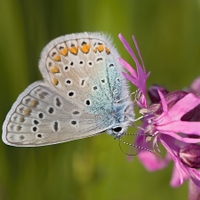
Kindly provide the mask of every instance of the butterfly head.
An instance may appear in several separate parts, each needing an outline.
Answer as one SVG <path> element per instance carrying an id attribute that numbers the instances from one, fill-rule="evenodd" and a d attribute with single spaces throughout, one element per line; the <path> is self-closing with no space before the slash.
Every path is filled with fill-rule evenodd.
<path id="1" fill-rule="evenodd" d="M 124 108 L 122 114 L 118 115 L 115 116 L 115 120 L 116 120 L 114 125 L 109 129 L 106 132 L 110 135 L 114 136 L 114 138 L 119 138 L 124 135 L 127 131 L 128 127 L 131 125 L 133 125 L 135 116 L 134 115 L 133 109 L 133 105 L 131 101 L 126 101 L 128 102 L 124 103 L 119 107 L 123 108 L 122 107 Z M 122 109 L 119 109 L 119 111 L 122 111 Z"/>

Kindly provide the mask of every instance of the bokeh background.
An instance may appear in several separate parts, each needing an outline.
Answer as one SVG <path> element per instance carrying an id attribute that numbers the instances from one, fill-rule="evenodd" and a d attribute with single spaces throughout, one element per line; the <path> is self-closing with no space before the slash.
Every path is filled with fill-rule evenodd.
<path id="1" fill-rule="evenodd" d="M 160 84 L 171 90 L 181 89 L 190 84 L 192 80 L 200 74 L 200 0 L 189 1 L 185 0 L 166 0 L 162 1 L 156 0 L 71 0 L 0 0 L 0 92 L 0 118 L 1 124 L 12 104 L 20 93 L 31 83 L 42 78 L 38 69 L 38 62 L 41 50 L 51 40 L 59 36 L 70 33 L 86 31 L 101 31 L 111 34 L 121 55 L 133 65 L 133 61 L 124 49 L 117 36 L 121 32 L 133 46 L 131 35 L 135 35 L 137 39 L 147 70 L 152 72 L 148 82 L 148 86 L 154 83 Z M 169 183 L 173 165 L 171 164 L 164 170 L 151 173 L 147 172 L 135 156 L 132 162 L 128 162 L 126 156 L 120 149 L 117 141 L 105 133 L 98 136 L 78 141 L 39 148 L 21 148 L 9 147 L 0 142 L 0 199 L 5 200 L 52 200 L 56 199 L 83 200 L 128 200 L 132 199 L 141 200 L 145 199 L 152 200 L 158 199 L 167 200 L 187 199 L 187 182 L 182 186 L 175 189 L 170 187 Z"/>

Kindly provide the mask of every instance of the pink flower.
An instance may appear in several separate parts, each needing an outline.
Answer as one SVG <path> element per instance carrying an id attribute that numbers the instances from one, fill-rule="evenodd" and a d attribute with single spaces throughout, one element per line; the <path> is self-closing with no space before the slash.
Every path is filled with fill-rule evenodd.
<path id="1" fill-rule="evenodd" d="M 139 112 L 143 115 L 142 126 L 143 129 L 139 130 L 135 143 L 139 146 L 149 149 L 153 148 L 159 151 L 158 144 L 160 143 L 166 150 L 166 154 L 164 158 L 160 158 L 153 154 L 147 151 L 141 151 L 138 156 L 141 161 L 148 170 L 152 171 L 164 168 L 170 160 L 173 160 L 175 165 L 170 185 L 176 187 L 182 184 L 188 177 L 196 186 L 200 187 L 200 173 L 197 169 L 200 165 L 199 153 L 200 147 L 198 144 L 200 141 L 200 123 L 199 121 L 200 117 L 199 113 L 200 97 L 192 92 L 179 91 L 169 92 L 164 88 L 159 86 L 153 86 L 148 91 L 152 104 L 147 105 L 146 90 L 146 81 L 150 73 L 146 73 L 142 58 L 138 46 L 134 37 L 132 37 L 142 64 L 140 64 L 128 43 L 120 33 L 119 37 L 126 49 L 133 59 L 136 65 L 136 71 L 131 67 L 132 66 L 122 59 L 119 59 L 129 73 L 123 75 L 138 88 L 139 92 L 135 100 L 140 110 Z M 198 88 L 200 92 L 200 81 L 195 81 L 193 88 Z"/>

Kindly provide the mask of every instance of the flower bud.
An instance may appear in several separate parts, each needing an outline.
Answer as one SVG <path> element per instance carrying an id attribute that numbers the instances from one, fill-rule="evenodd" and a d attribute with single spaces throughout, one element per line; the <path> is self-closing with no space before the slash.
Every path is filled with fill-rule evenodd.
<path id="1" fill-rule="evenodd" d="M 168 93 L 167 89 L 164 88 L 164 87 L 156 85 L 152 85 L 148 90 L 148 94 L 150 99 L 152 103 L 156 103 L 160 102 L 160 98 L 158 94 L 158 91 L 156 90 L 160 90 L 164 96 L 165 95 Z"/>
<path id="2" fill-rule="evenodd" d="M 187 166 L 191 168 L 200 168 L 200 145 L 196 144 L 190 144 L 190 145 L 183 147 L 185 148 L 180 149 L 179 153 L 179 157 L 180 157 L 182 163 Z"/>

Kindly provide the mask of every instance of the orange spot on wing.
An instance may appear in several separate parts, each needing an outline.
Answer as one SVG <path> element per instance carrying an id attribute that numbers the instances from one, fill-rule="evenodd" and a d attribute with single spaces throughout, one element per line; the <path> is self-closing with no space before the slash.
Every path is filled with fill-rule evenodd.
<path id="1" fill-rule="evenodd" d="M 110 54 L 110 49 L 106 47 L 106 53 L 109 54 Z"/>
<path id="2" fill-rule="evenodd" d="M 93 50 L 95 53 L 97 52 L 97 48 L 96 46 Z"/>
<path id="3" fill-rule="evenodd" d="M 61 59 L 60 54 L 59 56 L 58 54 L 54 56 L 54 60 L 56 61 L 60 61 Z"/>
<path id="4" fill-rule="evenodd" d="M 68 52 L 68 48 L 66 47 L 59 52 L 64 56 L 66 56 Z"/>
<path id="5" fill-rule="evenodd" d="M 58 73 L 59 72 L 59 68 L 56 66 L 52 67 L 51 66 L 50 71 L 53 73 Z"/>
<path id="6" fill-rule="evenodd" d="M 57 85 L 58 83 L 58 79 L 54 78 L 53 77 L 52 81 L 54 85 Z"/>
<path id="7" fill-rule="evenodd" d="M 78 47 L 76 46 L 74 46 L 70 48 L 70 52 L 75 55 L 77 55 L 78 51 Z"/>
<path id="8" fill-rule="evenodd" d="M 29 115 L 31 113 L 31 109 L 30 108 L 26 108 L 24 111 L 24 115 Z"/>
<path id="9" fill-rule="evenodd" d="M 38 105 L 38 101 L 34 99 L 34 100 L 31 101 L 30 104 L 32 107 L 36 107 Z"/>
<path id="10" fill-rule="evenodd" d="M 102 45 L 100 45 L 97 47 L 99 52 L 102 52 L 104 50 L 104 46 Z"/>
<path id="11" fill-rule="evenodd" d="M 88 44 L 83 44 L 81 48 L 81 51 L 84 53 L 88 53 L 90 49 L 90 45 Z"/>

